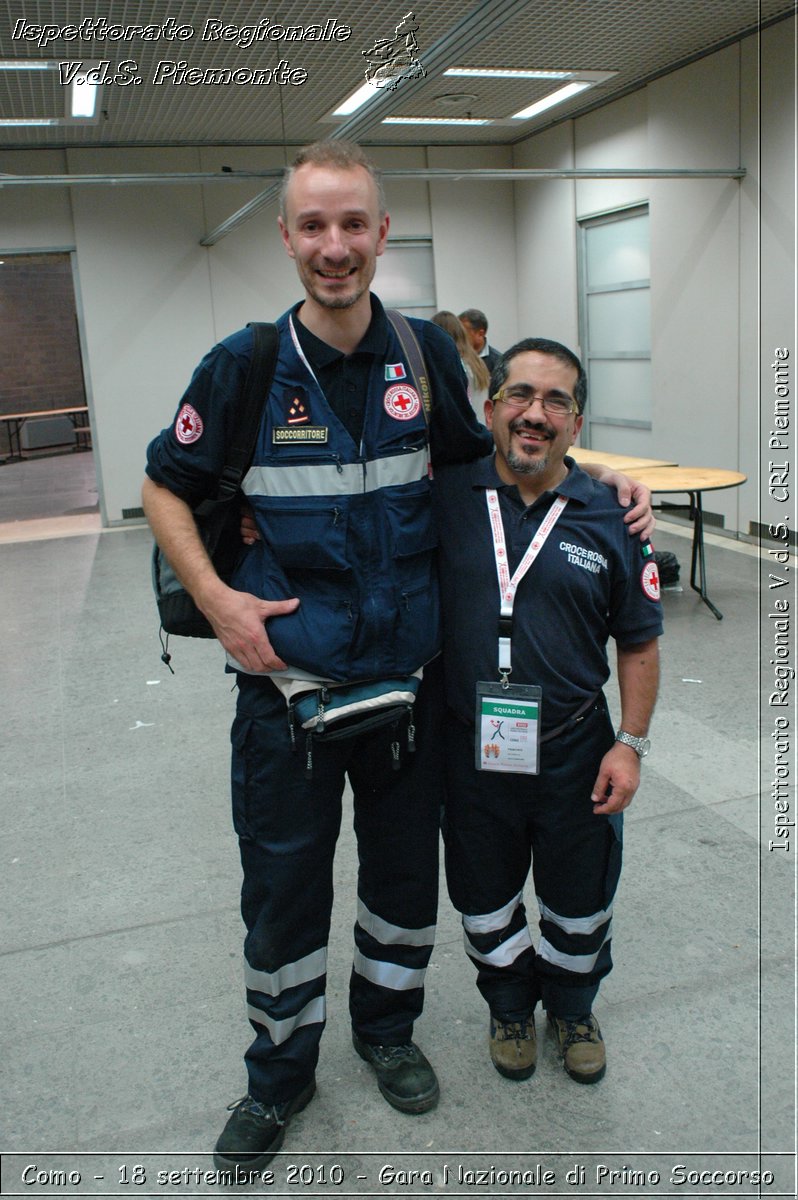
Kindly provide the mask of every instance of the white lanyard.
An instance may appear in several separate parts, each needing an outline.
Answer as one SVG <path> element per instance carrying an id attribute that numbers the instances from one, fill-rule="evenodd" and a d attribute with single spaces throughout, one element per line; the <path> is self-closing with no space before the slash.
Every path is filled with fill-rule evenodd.
<path id="1" fill-rule="evenodd" d="M 518 586 L 531 567 L 568 502 L 567 497 L 559 496 L 553 502 L 512 577 L 509 571 L 505 535 L 497 491 L 489 488 L 486 492 L 486 499 L 493 540 L 496 566 L 500 592 L 499 657 L 499 669 L 503 685 L 508 686 L 507 678 L 511 670 L 511 622 L 515 597 Z"/>
<path id="2" fill-rule="evenodd" d="M 288 321 L 290 334 L 296 351 L 299 358 L 310 374 L 320 391 L 322 390 L 318 380 L 304 353 L 295 330 L 292 315 L 289 315 Z"/>

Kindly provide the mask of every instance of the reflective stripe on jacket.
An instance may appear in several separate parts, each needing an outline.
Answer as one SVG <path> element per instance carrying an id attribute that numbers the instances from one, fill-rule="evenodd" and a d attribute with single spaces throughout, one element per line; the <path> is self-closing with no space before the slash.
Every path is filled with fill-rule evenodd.
<path id="1" fill-rule="evenodd" d="M 234 587 L 271 599 L 300 597 L 297 611 L 269 620 L 269 637 L 276 652 L 291 666 L 338 681 L 410 674 L 441 649 L 427 422 L 420 400 L 407 377 L 398 383 L 386 378 L 388 367 L 403 360 L 403 352 L 391 328 L 387 356 L 372 363 L 361 443 L 359 447 L 335 416 L 293 336 L 289 313 L 280 319 L 280 354 L 253 461 L 242 485 L 258 524 L 262 539 L 247 551 L 232 582 Z"/>

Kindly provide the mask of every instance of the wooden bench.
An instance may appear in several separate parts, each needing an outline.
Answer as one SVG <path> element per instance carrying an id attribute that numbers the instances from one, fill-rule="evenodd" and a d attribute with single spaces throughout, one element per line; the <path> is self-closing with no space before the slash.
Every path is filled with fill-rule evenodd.
<path id="1" fill-rule="evenodd" d="M 75 433 L 75 448 L 82 446 L 87 448 L 91 446 L 91 429 L 88 418 L 88 405 L 16 413 L 0 414 L 0 423 L 4 423 L 7 427 L 9 446 L 9 455 L 5 461 L 20 460 L 24 458 L 21 443 L 21 431 L 27 422 L 62 416 L 69 417 Z"/>

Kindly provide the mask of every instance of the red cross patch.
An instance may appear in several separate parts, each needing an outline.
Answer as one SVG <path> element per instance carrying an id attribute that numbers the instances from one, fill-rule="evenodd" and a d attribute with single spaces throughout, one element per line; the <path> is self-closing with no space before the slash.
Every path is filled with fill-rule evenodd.
<path id="1" fill-rule="evenodd" d="M 653 560 L 649 560 L 644 565 L 641 574 L 641 584 L 644 594 L 651 600 L 656 601 L 660 599 L 660 583 L 657 563 Z"/>
<path id="2" fill-rule="evenodd" d="M 421 409 L 421 402 L 418 392 L 412 387 L 406 384 L 397 384 L 387 389 L 384 396 L 384 406 L 387 413 L 396 420 L 409 420 L 415 417 Z"/>
<path id="3" fill-rule="evenodd" d="M 197 441 L 202 435 L 204 428 L 202 419 L 193 407 L 189 404 L 184 404 L 177 416 L 174 429 L 176 437 L 181 444 L 187 445 Z"/>

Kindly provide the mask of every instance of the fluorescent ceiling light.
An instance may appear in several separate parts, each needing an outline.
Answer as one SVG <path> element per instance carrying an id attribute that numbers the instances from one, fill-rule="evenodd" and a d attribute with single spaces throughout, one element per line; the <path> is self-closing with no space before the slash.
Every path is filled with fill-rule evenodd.
<path id="1" fill-rule="evenodd" d="M 524 109 L 512 115 L 512 120 L 525 120 L 537 115 L 558 104 L 576 95 L 592 86 L 590 82 L 574 82 L 568 84 Z"/>
<path id="2" fill-rule="evenodd" d="M 63 118 L 0 118 L 0 126 L 6 127 L 19 126 L 47 126 L 68 124 L 75 120 L 79 122 L 95 118 L 97 102 L 98 84 L 86 81 L 87 74 L 101 66 L 99 62 L 83 62 L 79 72 L 72 80 L 66 96 L 66 110 Z M 53 60 L 0 60 L 0 71 L 36 72 L 45 71 L 56 71 L 60 69 L 60 63 Z"/>
<path id="3" fill-rule="evenodd" d="M 482 119 L 471 118 L 413 117 L 384 119 L 381 124 L 421 124 L 500 125 L 528 119 L 564 101 L 597 84 L 602 83 L 616 75 L 617 71 L 598 71 L 575 69 L 561 70 L 490 67 L 451 67 L 441 73 L 450 77 L 499 78 L 514 79 L 561 80 L 569 82 L 548 96 L 512 115 Z M 327 121 L 351 115 L 375 96 L 379 90 L 372 81 L 362 85 L 322 120 Z M 440 102 L 443 97 L 435 97 Z"/>
<path id="4" fill-rule="evenodd" d="M 570 79 L 574 77 L 575 72 L 568 70 L 559 71 L 555 70 L 541 70 L 514 68 L 450 68 L 443 71 L 444 75 L 463 77 L 508 78 L 543 79 Z"/>
<path id="5" fill-rule="evenodd" d="M 4 60 L 0 60 L 0 70 L 12 71 L 41 70 L 55 69 L 56 64 L 46 61 Z"/>
<path id="6" fill-rule="evenodd" d="M 85 72 L 72 81 L 70 91 L 70 115 L 74 118 L 92 118 L 95 114 L 97 95 L 97 84 L 86 82 Z"/>
<path id="7" fill-rule="evenodd" d="M 5 127 L 36 126 L 48 126 L 61 124 L 62 122 L 55 118 L 0 118 L 0 126 Z"/>
<path id="8" fill-rule="evenodd" d="M 368 82 L 361 86 L 353 93 L 338 107 L 334 110 L 332 115 L 337 116 L 347 116 L 354 112 L 369 100 L 373 98 L 377 95 L 379 90 L 372 83 Z"/>
<path id="9" fill-rule="evenodd" d="M 383 120 L 382 124 L 429 125 L 473 125 L 482 126 L 492 124 L 492 120 L 488 119 L 441 117 L 390 117 Z"/>

